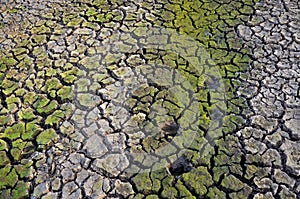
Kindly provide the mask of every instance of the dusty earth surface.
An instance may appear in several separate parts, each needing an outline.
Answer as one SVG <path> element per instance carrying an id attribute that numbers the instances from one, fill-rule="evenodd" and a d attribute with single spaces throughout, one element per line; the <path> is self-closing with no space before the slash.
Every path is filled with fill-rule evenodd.
<path id="1" fill-rule="evenodd" d="M 116 0 L 40 0 L 24 1 L 0 0 L 0 199 L 19 198 L 40 198 L 44 199 L 59 198 L 71 199 L 88 198 L 195 198 L 267 198 L 300 199 L 300 25 L 300 3 L 295 0 L 214 0 L 138 0 L 134 1 Z"/>

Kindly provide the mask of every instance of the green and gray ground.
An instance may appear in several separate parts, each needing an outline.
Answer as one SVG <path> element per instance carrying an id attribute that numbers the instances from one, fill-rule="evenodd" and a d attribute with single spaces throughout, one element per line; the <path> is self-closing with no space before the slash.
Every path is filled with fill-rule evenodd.
<path id="1" fill-rule="evenodd" d="M 163 198 L 300 198 L 300 98 L 300 32 L 299 28 L 300 4 L 295 0 L 256 1 L 248 0 L 218 0 L 214 1 L 158 0 L 139 1 L 111 0 L 83 0 L 69 1 L 50 0 L 38 1 L 5 0 L 0 3 L 0 198 L 67 198 L 144 198 L 148 199 Z"/>

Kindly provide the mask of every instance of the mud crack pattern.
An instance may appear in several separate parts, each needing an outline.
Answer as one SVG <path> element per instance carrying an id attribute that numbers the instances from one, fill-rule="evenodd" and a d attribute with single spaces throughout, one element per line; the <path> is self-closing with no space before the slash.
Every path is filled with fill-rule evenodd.
<path id="1" fill-rule="evenodd" d="M 299 26 L 300 4 L 291 0 L 261 1 L 242 0 L 211 1 L 159 0 L 153 1 L 89 0 L 65 1 L 52 0 L 38 1 L 5 0 L 0 2 L 0 177 L 0 198 L 147 198 L 300 198 L 300 142 L 299 66 L 300 36 Z"/>

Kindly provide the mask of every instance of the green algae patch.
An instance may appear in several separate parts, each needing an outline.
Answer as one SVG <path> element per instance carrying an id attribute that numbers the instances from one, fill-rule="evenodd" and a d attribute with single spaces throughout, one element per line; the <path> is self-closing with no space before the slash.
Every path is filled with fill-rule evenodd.
<path id="1" fill-rule="evenodd" d="M 74 83 L 74 81 L 78 78 L 76 77 L 78 72 L 79 72 L 79 70 L 75 68 L 72 69 L 67 71 L 60 74 L 60 75 L 65 82 L 70 83 Z"/>
<path id="2" fill-rule="evenodd" d="M 0 136 L 2 138 L 7 138 L 11 140 L 13 140 L 21 137 L 21 133 L 22 135 L 25 131 L 25 123 L 21 122 L 20 122 L 16 124 L 15 124 L 12 126 L 6 128 L 4 132 L 5 133 Z"/>
<path id="3" fill-rule="evenodd" d="M 56 141 L 54 140 L 58 139 L 58 135 L 56 134 L 55 130 L 51 128 L 52 129 L 47 129 L 42 132 L 37 136 L 36 140 L 39 145 L 39 147 L 43 147 L 42 148 L 48 145 L 51 141 Z"/>
<path id="4" fill-rule="evenodd" d="M 18 109 L 17 105 L 18 106 L 20 103 L 21 105 L 21 100 L 17 97 L 14 95 L 12 95 L 8 97 L 7 96 L 6 101 L 8 110 L 10 110 L 12 112 L 16 112 Z"/>
<path id="5" fill-rule="evenodd" d="M 27 122 L 25 127 L 25 131 L 21 136 L 22 139 L 25 140 L 33 140 L 38 134 L 38 133 L 42 131 L 42 129 L 39 125 L 38 126 L 39 122 L 38 120 L 34 120 L 30 122 Z"/>
<path id="6" fill-rule="evenodd" d="M 209 191 L 207 195 L 209 198 L 213 198 L 224 199 L 226 198 L 226 194 L 218 189 L 219 188 L 213 187 L 208 189 L 210 190 Z"/>
<path id="7" fill-rule="evenodd" d="M 5 12 L 9 14 L 13 14 L 22 13 L 20 12 L 24 11 L 25 8 L 22 6 L 17 6 L 19 7 L 9 8 L 5 9 L 4 13 Z"/>
<path id="8" fill-rule="evenodd" d="M 76 17 L 78 18 L 75 18 L 68 22 L 67 25 L 69 27 L 79 27 L 80 25 L 83 21 L 84 20 L 80 17 Z"/>
<path id="9" fill-rule="evenodd" d="M 35 114 L 33 109 L 31 108 L 27 108 L 25 109 L 21 109 L 18 113 L 18 117 L 23 120 L 28 121 L 32 120 L 37 118 L 36 114 Z"/>
<path id="10" fill-rule="evenodd" d="M 62 86 L 60 82 L 57 78 L 52 78 L 48 80 L 47 80 L 45 84 L 45 87 L 42 88 L 42 90 L 45 90 L 49 92 L 52 90 L 57 90 L 61 88 Z"/>
<path id="11" fill-rule="evenodd" d="M 11 193 L 12 198 L 25 198 L 27 195 L 28 197 L 30 184 L 31 183 L 27 182 L 19 181 L 12 191 L 12 195 Z"/>
<path id="12" fill-rule="evenodd" d="M 85 68 L 90 69 L 95 69 L 99 68 L 100 61 L 101 59 L 99 58 L 102 58 L 98 55 L 91 57 L 86 57 L 82 59 L 79 63 L 80 64 L 84 66 Z"/>
<path id="13" fill-rule="evenodd" d="M 0 59 L 0 64 L 1 68 L 0 71 L 3 72 L 5 71 L 3 71 L 4 67 L 6 70 L 6 66 L 13 66 L 17 64 L 18 63 L 14 58 L 10 57 L 7 57 Z"/>
<path id="14" fill-rule="evenodd" d="M 244 186 L 244 184 L 239 180 L 235 177 L 231 175 L 223 179 L 221 185 L 232 190 L 237 191 L 241 190 Z"/>
<path id="15" fill-rule="evenodd" d="M 27 49 L 25 48 L 17 48 L 13 50 L 13 52 L 15 56 L 27 53 Z"/>
<path id="16" fill-rule="evenodd" d="M 13 119 L 11 115 L 0 115 L 0 126 L 4 126 L 10 124 L 13 120 Z"/>
<path id="17" fill-rule="evenodd" d="M 52 100 L 49 104 L 44 106 L 45 107 L 41 107 L 37 108 L 37 112 L 41 114 L 46 114 L 48 115 L 52 113 L 56 110 L 58 106 L 56 101 L 54 100 Z"/>
<path id="18" fill-rule="evenodd" d="M 31 171 L 32 173 L 31 166 L 33 165 L 33 161 L 29 160 L 23 160 L 22 159 L 21 164 L 15 165 L 16 170 L 20 178 L 25 178 L 31 175 L 32 174 Z"/>
<path id="19" fill-rule="evenodd" d="M 211 186 L 214 182 L 206 167 L 199 167 L 195 169 L 188 173 L 182 174 L 183 180 L 187 185 L 188 187 L 192 187 L 198 195 L 203 196 L 205 196 L 207 193 L 208 192 L 207 187 Z"/>
<path id="20" fill-rule="evenodd" d="M 46 35 L 33 35 L 32 38 L 34 43 L 41 44 L 45 44 L 47 42 L 46 37 Z M 34 51 L 33 54 L 37 54 L 38 53 Z"/>
<path id="21" fill-rule="evenodd" d="M 54 112 L 46 118 L 45 123 L 46 125 L 55 126 L 59 124 L 65 117 L 65 115 L 63 111 L 61 110 L 57 110 Z"/>
<path id="22" fill-rule="evenodd" d="M 169 176 L 165 178 L 162 181 L 163 191 L 162 189 L 161 195 L 165 198 L 176 198 L 178 194 L 178 190 L 175 187 L 171 186 L 174 179 L 173 177 Z"/>
<path id="23" fill-rule="evenodd" d="M 31 33 L 34 35 L 35 34 L 39 34 L 41 35 L 46 34 L 50 34 L 51 32 L 50 28 L 43 25 L 38 27 L 34 27 L 31 29 Z"/>
<path id="24" fill-rule="evenodd" d="M 102 22 L 102 23 L 111 21 L 113 17 L 113 15 L 109 13 L 107 14 L 101 14 L 103 13 L 96 15 L 94 20 L 98 22 Z"/>
<path id="25" fill-rule="evenodd" d="M 158 199 L 160 198 L 156 195 L 149 195 L 145 198 L 148 199 Z"/>
<path id="26" fill-rule="evenodd" d="M 194 197 L 193 195 L 186 187 L 182 182 L 183 181 L 179 181 L 176 183 L 176 187 L 178 191 L 179 189 L 179 198 L 185 198 L 196 199 L 195 195 Z"/>
<path id="27" fill-rule="evenodd" d="M 1 88 L 3 89 L 3 93 L 8 96 L 9 95 L 13 93 L 18 87 L 19 89 L 19 84 L 15 82 L 5 79 L 1 82 L 0 87 Z"/>
<path id="28" fill-rule="evenodd" d="M 57 91 L 57 94 L 58 96 L 62 101 L 71 100 L 73 99 L 73 94 L 74 96 L 73 90 L 71 86 L 63 86 L 62 88 Z"/>
<path id="29" fill-rule="evenodd" d="M 47 105 L 50 101 L 45 95 L 39 95 L 37 99 L 33 105 L 33 107 L 37 109 L 41 109 Z"/>
<path id="30" fill-rule="evenodd" d="M 244 119 L 239 116 L 242 107 L 246 109 L 245 102 L 236 96 L 235 89 L 242 85 L 238 81 L 241 73 L 247 70 L 248 62 L 249 58 L 247 49 L 240 50 L 242 46 L 239 38 L 233 34 L 234 28 L 241 23 L 240 19 L 247 20 L 245 15 L 253 13 L 252 5 L 256 3 L 249 0 L 244 1 L 233 1 L 226 3 L 207 1 L 203 2 L 199 1 L 178 1 L 170 3 L 166 3 L 162 9 L 157 9 L 157 25 L 172 29 L 176 29 L 182 34 L 186 35 L 198 42 L 198 45 L 206 51 L 209 55 L 209 59 L 204 59 L 196 62 L 195 69 L 204 73 L 208 70 L 215 71 L 208 79 L 202 79 L 201 75 L 197 79 L 192 67 L 188 68 L 192 63 L 187 64 L 183 62 L 177 68 L 190 83 L 193 88 L 200 105 L 199 109 L 200 115 L 198 119 L 202 131 L 189 147 L 188 153 L 191 158 L 194 165 L 208 165 L 207 167 L 201 166 L 195 168 L 190 172 L 182 174 L 181 179 L 174 184 L 178 187 L 175 191 L 171 182 L 166 183 L 161 189 L 161 193 L 166 198 L 177 198 L 176 193 L 181 194 L 179 198 L 196 198 L 193 194 L 200 197 L 219 198 L 226 198 L 224 192 L 219 190 L 214 184 L 223 176 L 230 171 L 222 165 L 228 162 L 228 164 L 241 161 L 232 159 L 228 156 L 234 152 L 230 151 L 225 154 L 215 156 L 215 151 L 212 146 L 202 144 L 208 142 L 200 137 L 206 135 L 210 142 L 220 147 L 219 151 L 225 150 L 227 146 L 223 146 L 224 140 L 218 141 L 224 136 L 244 125 Z M 221 118 L 217 122 L 211 123 L 214 118 L 214 110 L 218 110 L 223 113 L 229 112 L 230 114 Z M 174 61 L 180 61 L 168 54 L 167 56 L 161 56 L 165 64 L 172 67 Z M 134 181 L 140 193 L 145 194 L 144 191 L 148 185 L 146 181 Z M 213 90 L 211 85 L 215 85 L 214 76 L 220 77 L 220 83 L 224 85 L 224 90 Z M 216 164 L 213 170 L 213 176 L 211 176 L 211 171 L 208 171 L 212 158 Z M 179 44 L 184 46 L 186 44 L 175 37 L 170 39 Z M 226 180 L 222 181 L 222 186 L 229 188 L 230 181 Z M 147 33 L 139 32 L 142 28 L 137 28 L 133 34 L 144 35 Z M 222 106 L 217 105 L 219 100 L 228 101 Z M 190 122 L 184 117 L 180 123 L 185 124 Z M 235 182 L 239 188 L 246 185 Z M 241 198 L 241 195 L 232 195 L 232 197 Z M 237 142 L 235 140 L 230 140 L 231 145 Z M 149 56 L 145 53 L 145 57 Z M 152 57 L 149 59 L 156 59 Z"/>
<path id="31" fill-rule="evenodd" d="M 87 93 L 79 93 L 77 96 L 77 97 L 79 104 L 85 107 L 94 107 L 99 103 L 100 99 L 99 97 L 95 97 L 93 94 Z"/>
<path id="32" fill-rule="evenodd" d="M 0 151 L 0 166 L 4 166 L 10 163 L 10 161 L 7 156 L 6 151 Z"/>
<path id="33" fill-rule="evenodd" d="M 7 143 L 3 140 L 0 139 L 0 151 L 5 150 L 9 149 L 6 147 L 8 147 Z"/>
<path id="34" fill-rule="evenodd" d="M 176 189 L 173 187 L 168 186 L 164 188 L 161 194 L 163 196 L 161 197 L 168 198 L 177 198 L 175 197 L 179 194 L 178 193 L 177 189 Z"/>
<path id="35" fill-rule="evenodd" d="M 33 151 L 29 149 L 34 149 L 32 142 L 27 142 L 20 139 L 18 139 L 13 142 L 12 143 L 12 150 L 11 148 L 10 152 L 15 161 L 21 160 L 20 159 L 22 155 L 27 155 L 32 153 Z"/>
<path id="36" fill-rule="evenodd" d="M 152 182 L 149 176 L 149 173 L 140 173 L 133 178 L 133 182 L 137 185 L 138 185 L 138 192 L 144 193 L 145 194 L 150 193 L 152 189 Z"/>
<path id="37" fill-rule="evenodd" d="M 25 198 L 28 196 L 30 183 L 28 182 L 23 182 L 22 180 L 18 180 L 18 175 L 22 178 L 28 176 L 26 171 L 26 175 L 22 175 L 20 171 L 22 171 L 25 169 L 20 168 L 18 164 L 15 168 L 12 168 L 8 163 L 6 166 L 0 169 L 0 189 L 1 197 L 8 198 Z M 31 163 L 30 165 L 26 165 L 26 166 L 31 166 Z M 14 188 L 10 191 L 8 191 L 12 188 Z M 26 168 L 30 169 L 30 167 Z"/>
<path id="38" fill-rule="evenodd" d="M 91 7 L 93 8 L 89 8 L 86 12 L 86 16 L 91 17 L 89 16 L 93 16 L 99 13 L 98 12 L 95 8 Z"/>
<path id="39" fill-rule="evenodd" d="M 11 168 L 11 164 L 10 166 L 9 164 L 4 167 L 0 169 L 0 190 L 4 188 L 10 188 L 14 186 L 18 180 L 18 177 L 16 172 L 14 168 Z"/>

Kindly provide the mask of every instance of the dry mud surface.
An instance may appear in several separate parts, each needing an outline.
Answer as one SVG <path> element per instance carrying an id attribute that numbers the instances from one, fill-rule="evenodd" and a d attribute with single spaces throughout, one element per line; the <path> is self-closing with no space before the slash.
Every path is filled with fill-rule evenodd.
<path id="1" fill-rule="evenodd" d="M 0 8 L 0 199 L 19 198 L 43 199 L 62 198 L 68 199 L 93 198 L 144 198 L 148 199 L 163 198 L 229 198 L 281 199 L 300 198 L 300 76 L 300 3 L 295 0 L 214 0 L 138 0 L 134 1 L 116 0 L 62 0 L 42 0 L 24 1 L 1 0 Z"/>

